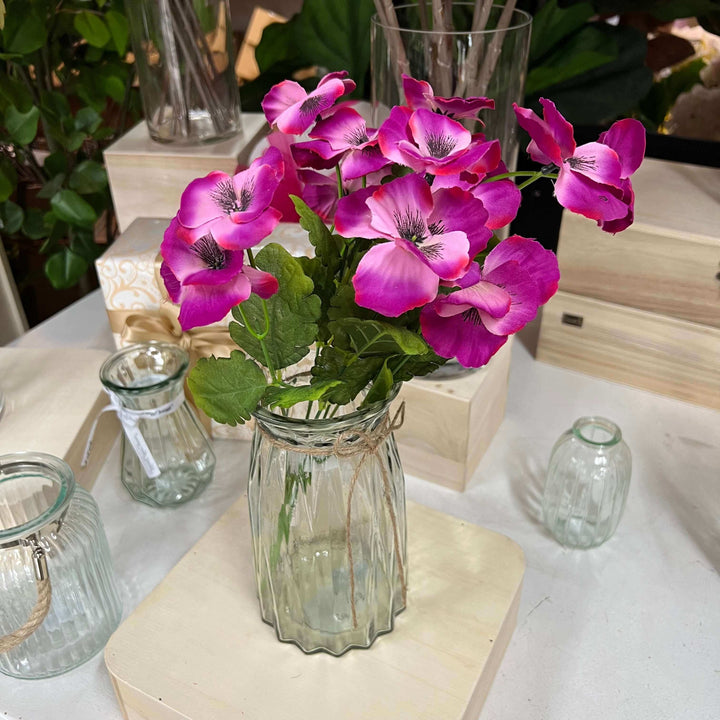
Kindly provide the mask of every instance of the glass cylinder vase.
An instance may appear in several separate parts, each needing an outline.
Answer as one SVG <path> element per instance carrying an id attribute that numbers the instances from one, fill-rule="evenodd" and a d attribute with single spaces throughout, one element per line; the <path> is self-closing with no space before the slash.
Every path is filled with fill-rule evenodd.
<path id="1" fill-rule="evenodd" d="M 81 664 L 101 650 L 119 623 L 121 606 L 114 579 L 108 546 L 97 505 L 88 492 L 76 486 L 72 470 L 63 460 L 41 453 L 17 453 L 0 457 L 0 672 L 19 678 L 34 679 L 57 675 Z"/>
<path id="2" fill-rule="evenodd" d="M 241 128 L 239 91 L 234 72 L 234 49 L 229 4 L 227 0 L 128 0 L 127 10 L 143 105 L 150 135 L 155 141 L 192 144 L 222 140 L 237 134 Z"/>
<path id="3" fill-rule="evenodd" d="M 212 479 L 215 465 L 215 456 L 207 435 L 185 398 L 183 385 L 189 362 L 188 354 L 177 345 L 151 342 L 131 346 L 117 352 L 107 359 L 100 370 L 100 379 L 123 426 L 121 480 L 134 499 L 155 506 L 169 506 L 184 503 L 198 495 Z"/>
<path id="4" fill-rule="evenodd" d="M 545 525 L 563 546 L 577 548 L 589 548 L 602 544 L 615 532 L 625 507 L 631 475 L 631 452 L 623 440 L 620 428 L 614 423 L 601 417 L 584 417 L 577 420 L 571 429 L 560 436 L 552 451 L 543 496 L 543 513 Z"/>
<path id="5" fill-rule="evenodd" d="M 513 102 L 522 103 L 527 67 L 532 17 L 523 11 L 515 9 L 501 22 L 503 7 L 499 5 L 492 6 L 483 29 L 473 29 L 475 2 L 454 2 L 448 17 L 450 30 L 440 32 L 434 29 L 430 3 L 403 4 L 396 7 L 398 27 L 375 15 L 371 24 L 371 68 L 373 120 L 377 126 L 385 119 L 394 105 L 404 103 L 401 78 L 402 73 L 431 84 L 436 95 L 444 97 L 456 96 L 460 97 L 487 96 L 495 100 L 495 109 L 481 112 L 486 138 L 500 140 L 503 151 L 503 160 L 510 170 L 515 168 L 518 149 L 517 124 L 512 107 Z"/>
<path id="6" fill-rule="evenodd" d="M 255 428 L 251 456 L 248 493 L 258 594 L 262 618 L 274 627 L 279 640 L 296 643 L 306 654 L 322 650 L 337 656 L 354 647 L 369 647 L 378 635 L 392 630 L 395 616 L 405 608 L 407 579 L 404 478 L 392 430 L 388 400 L 333 419 L 308 420 L 289 418 L 260 408 L 255 414 Z"/>

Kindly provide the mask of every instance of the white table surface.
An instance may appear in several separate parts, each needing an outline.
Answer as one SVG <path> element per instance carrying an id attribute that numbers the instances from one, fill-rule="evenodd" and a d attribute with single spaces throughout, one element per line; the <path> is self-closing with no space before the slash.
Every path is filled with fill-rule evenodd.
<path id="1" fill-rule="evenodd" d="M 409 476 L 406 495 L 411 499 L 510 536 L 524 548 L 527 566 L 517 628 L 481 715 L 481 720 L 671 720 L 718 720 L 720 712 L 720 413 L 536 362 L 526 347 L 533 343 L 532 330 L 514 344 L 506 418 L 464 495 Z M 176 510 L 156 510 L 131 500 L 119 482 L 119 445 L 115 446 L 93 491 L 103 515 L 127 616 L 247 486 L 248 445 L 242 442 L 218 441 L 216 479 L 200 498 Z M 544 529 L 539 519 L 539 503 L 547 460 L 554 441 L 579 416 L 592 414 L 607 416 L 619 424 L 633 453 L 633 474 L 626 512 L 615 535 L 604 546 L 588 551 L 563 549 Z M 0 717 L 16 720 L 121 720 L 101 653 L 83 666 L 56 679 L 24 682 L 0 675 Z M 16 344 L 26 347 L 77 346 L 113 349 L 101 295 L 97 291 L 20 338 Z"/>

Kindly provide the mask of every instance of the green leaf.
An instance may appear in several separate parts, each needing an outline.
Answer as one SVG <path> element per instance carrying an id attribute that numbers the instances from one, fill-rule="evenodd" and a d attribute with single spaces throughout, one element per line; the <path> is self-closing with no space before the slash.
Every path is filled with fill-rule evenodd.
<path id="1" fill-rule="evenodd" d="M 384 356 L 397 354 L 406 355 L 421 355 L 428 352 L 428 345 L 418 334 L 402 327 L 397 327 L 383 322 L 349 317 L 329 322 L 329 328 L 335 337 L 336 344 L 342 349 L 351 350 L 360 357 L 377 356 Z"/>
<path id="2" fill-rule="evenodd" d="M 316 250 L 315 255 L 327 269 L 328 274 L 334 274 L 340 263 L 340 250 L 344 240 L 338 236 L 332 234 L 323 221 L 302 199 L 293 195 L 289 195 L 299 216 L 299 225 L 308 232 L 308 237 L 310 242 Z"/>
<path id="3" fill-rule="evenodd" d="M 76 284 L 88 268 L 88 262 L 68 248 L 63 248 L 62 250 L 50 256 L 46 262 L 44 267 L 45 273 L 55 289 L 63 289 L 71 287 Z"/>
<path id="4" fill-rule="evenodd" d="M 388 361 L 386 360 L 363 401 L 361 406 L 365 407 L 374 403 L 385 400 L 388 396 L 394 384 L 393 374 L 388 365 Z"/>
<path id="5" fill-rule="evenodd" d="M 87 11 L 82 11 L 75 16 L 73 24 L 78 33 L 91 45 L 98 48 L 104 47 L 111 38 L 111 34 L 105 21 L 99 16 Z"/>
<path id="6" fill-rule="evenodd" d="M 275 370 L 281 369 L 297 362 L 308 354 L 309 347 L 316 339 L 317 323 L 320 313 L 320 300 L 313 292 L 313 283 L 304 273 L 299 262 L 282 247 L 275 243 L 270 243 L 256 255 L 256 264 L 258 268 L 270 273 L 279 281 L 279 291 L 266 301 L 269 320 L 269 331 L 264 341 Z M 261 343 L 246 329 L 239 308 L 233 308 L 233 316 L 237 322 L 230 325 L 231 338 L 252 357 L 265 365 L 265 358 Z M 255 294 L 240 305 L 252 329 L 257 335 L 265 330 L 265 317 L 262 300 Z"/>
<path id="7" fill-rule="evenodd" d="M 91 160 L 85 160 L 78 164 L 73 170 L 69 178 L 68 184 L 71 189 L 81 194 L 88 194 L 102 191 L 108 184 L 107 174 L 105 169 L 102 164 Z"/>
<path id="8" fill-rule="evenodd" d="M 28 88 L 21 82 L 11 77 L 6 73 L 0 73 L 0 108 L 4 112 L 8 106 L 13 105 L 19 110 L 25 112 L 29 110 L 33 104 L 33 98 Z"/>
<path id="9" fill-rule="evenodd" d="M 57 151 L 47 156 L 44 161 L 43 167 L 51 176 L 55 176 L 59 174 L 66 174 L 68 170 L 68 160 L 66 154 L 61 151 Z"/>
<path id="10" fill-rule="evenodd" d="M 7 201 L 14 191 L 17 185 L 17 174 L 11 162 L 4 156 L 0 156 L 0 202 Z"/>
<path id="11" fill-rule="evenodd" d="M 260 42 L 255 51 L 255 59 L 262 74 L 268 71 L 277 64 L 285 64 L 287 60 L 293 60 L 288 67 L 297 68 L 305 64 L 310 65 L 312 62 L 307 55 L 303 54 L 300 48 L 296 45 L 295 38 L 296 27 L 299 21 L 299 15 L 295 15 L 286 23 L 272 23 L 264 28 Z"/>
<path id="12" fill-rule="evenodd" d="M 35 240 L 46 237 L 48 232 L 44 222 L 44 213 L 40 210 L 36 208 L 28 208 L 26 213 L 22 228 L 24 235 L 31 239 Z"/>
<path id="13" fill-rule="evenodd" d="M 119 103 L 123 102 L 125 95 L 125 84 L 122 79 L 114 75 L 109 75 L 103 79 L 102 86 L 106 94 Z"/>
<path id="14" fill-rule="evenodd" d="M 7 108 L 5 115 L 5 122 L 7 130 L 14 142 L 20 145 L 28 145 L 34 140 L 37 133 L 38 122 L 40 115 L 39 109 L 33 105 L 28 112 L 21 112 L 13 104 Z"/>
<path id="15" fill-rule="evenodd" d="M 281 387 L 273 385 L 268 386 L 264 396 L 265 403 L 270 407 L 289 408 L 299 403 L 316 401 L 324 399 L 325 395 L 333 388 L 341 384 L 341 380 L 324 380 L 314 384 L 301 386 L 285 387 Z"/>
<path id="16" fill-rule="evenodd" d="M 73 131 L 64 138 L 62 140 L 61 144 L 70 152 L 75 152 L 81 147 L 87 135 L 84 131 Z"/>
<path id="17" fill-rule="evenodd" d="M 341 384 L 331 388 L 324 398 L 329 402 L 344 406 L 349 403 L 375 379 L 384 362 L 383 357 L 375 357 L 361 358 L 351 363 L 352 354 L 332 346 L 324 346 L 321 350 L 311 371 L 313 378 L 312 383 L 341 379 Z"/>
<path id="18" fill-rule="evenodd" d="M 101 255 L 105 248 L 94 241 L 94 234 L 92 230 L 87 230 L 75 229 L 72 233 L 70 241 L 70 249 L 90 263 L 92 263 L 95 259 Z"/>
<path id="19" fill-rule="evenodd" d="M 14 202 L 8 200 L 0 204 L 0 231 L 8 235 L 11 235 L 19 231 L 23 223 L 24 215 L 22 208 Z"/>
<path id="20" fill-rule="evenodd" d="M 5 26 L 3 33 L 4 50 L 8 53 L 15 53 L 26 55 L 43 47 L 47 41 L 47 33 L 44 20 L 36 7 L 28 4 L 23 0 L 23 2 L 15 2 L 8 7 Z"/>
<path id="21" fill-rule="evenodd" d="M 426 375 L 434 371 L 446 363 L 447 359 L 439 356 L 430 350 L 429 352 L 422 355 L 408 356 L 401 358 L 397 358 L 392 361 L 392 366 L 398 366 L 402 360 L 402 365 L 393 371 L 394 378 L 395 382 L 400 382 L 409 381 L 414 378 Z"/>
<path id="22" fill-rule="evenodd" d="M 74 124 L 75 130 L 84 132 L 84 133 L 89 135 L 95 132 L 102 122 L 102 118 L 98 112 L 91 107 L 84 107 L 77 111 L 74 120 Z"/>
<path id="23" fill-rule="evenodd" d="M 535 15 L 533 19 L 529 61 L 531 68 L 534 63 L 562 40 L 581 28 L 595 12 L 590 2 L 582 2 L 567 8 L 558 8 L 556 0 L 549 0 Z"/>
<path id="24" fill-rule="evenodd" d="M 232 352 L 229 358 L 201 358 L 197 363 L 188 376 L 188 384 L 197 406 L 217 422 L 234 426 L 249 419 L 266 390 L 267 381 L 261 368 L 254 362 L 244 356 L 242 352 L 236 350 Z"/>
<path id="25" fill-rule="evenodd" d="M 66 177 L 64 173 L 59 173 L 50 179 L 41 189 L 38 193 L 38 198 L 47 199 L 51 198 L 59 192 Z"/>
<path id="26" fill-rule="evenodd" d="M 41 94 L 41 103 L 40 108 L 44 118 L 59 124 L 69 116 L 71 111 L 69 102 L 67 98 L 63 93 L 55 91 L 43 91 Z"/>
<path id="27" fill-rule="evenodd" d="M 105 15 L 106 22 L 112 37 L 113 43 L 119 55 L 124 55 L 127 46 L 129 35 L 129 25 L 128 21 L 124 15 L 114 10 L 108 10 Z"/>
<path id="28" fill-rule="evenodd" d="M 58 218 L 72 225 L 77 225 L 83 227 L 92 227 L 97 219 L 97 215 L 92 206 L 72 190 L 64 189 L 57 192 L 51 199 L 51 206 Z"/>

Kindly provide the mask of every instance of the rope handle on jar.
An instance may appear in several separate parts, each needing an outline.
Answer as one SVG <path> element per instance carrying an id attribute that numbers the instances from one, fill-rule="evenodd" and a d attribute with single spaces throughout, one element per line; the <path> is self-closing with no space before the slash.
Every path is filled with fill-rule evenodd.
<path id="1" fill-rule="evenodd" d="M 46 551 L 38 542 L 36 536 L 31 536 L 26 543 L 32 548 L 32 555 L 37 591 L 37 600 L 24 625 L 15 631 L 4 636 L 0 637 L 0 653 L 6 653 L 18 646 L 37 630 L 43 623 L 50 609 L 52 596 L 52 590 L 47 565 Z"/>

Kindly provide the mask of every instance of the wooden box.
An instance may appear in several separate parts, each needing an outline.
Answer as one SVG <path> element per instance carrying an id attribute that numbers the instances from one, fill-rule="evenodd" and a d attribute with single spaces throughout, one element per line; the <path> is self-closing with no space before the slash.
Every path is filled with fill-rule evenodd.
<path id="1" fill-rule="evenodd" d="M 404 422 L 401 428 L 395 433 L 403 466 L 405 472 L 459 491 L 464 490 L 487 449 L 504 417 L 512 339 L 492 358 L 488 365 L 468 374 L 445 380 L 417 378 L 403 385 L 398 399 L 406 402 Z"/>
<path id="2" fill-rule="evenodd" d="M 632 179 L 636 195 L 636 220 L 627 230 L 614 236 L 600 230 L 594 222 L 566 211 L 563 216 L 558 247 L 561 292 L 543 309 L 537 359 L 712 407 L 720 407 L 720 245 L 720 169 L 647 159 Z"/>
<path id="3" fill-rule="evenodd" d="M 138 124 L 105 150 L 104 155 L 110 187 L 120 232 L 124 232 L 136 217 L 173 217 L 178 211 L 182 192 L 193 179 L 204 176 L 215 169 L 233 175 L 239 162 L 247 164 L 248 160 L 243 151 L 253 147 L 267 126 L 264 116 L 260 113 L 242 113 L 242 133 L 233 138 L 216 143 L 191 146 L 158 143 L 150 138 L 145 121 Z"/>
<path id="4" fill-rule="evenodd" d="M 98 424 L 87 465 L 82 468 L 81 464 L 92 424 L 102 408 L 108 404 L 107 395 L 103 392 L 99 377 L 99 369 L 108 355 L 106 351 L 74 348 L 35 349 L 31 348 L 4 348 L 0 349 L 0 381 L 7 405 L 0 421 L 0 454 L 29 451 L 44 452 L 63 458 L 73 469 L 78 484 L 90 490 L 120 432 L 120 424 L 114 413 L 104 413 Z"/>
<path id="5" fill-rule="evenodd" d="M 515 626 L 525 565 L 522 550 L 507 537 L 408 502 L 408 551 L 410 578 L 407 609 L 397 618 L 394 631 L 378 638 L 369 650 L 352 650 L 338 659 L 323 653 L 306 655 L 294 645 L 278 642 L 273 629 L 261 620 L 255 588 L 247 502 L 243 497 L 224 515 L 110 638 L 104 656 L 125 720 L 336 720 L 477 720 Z"/>

